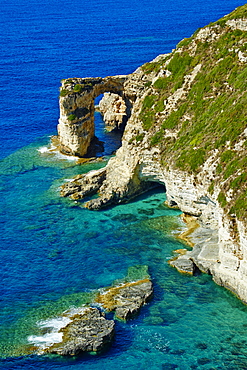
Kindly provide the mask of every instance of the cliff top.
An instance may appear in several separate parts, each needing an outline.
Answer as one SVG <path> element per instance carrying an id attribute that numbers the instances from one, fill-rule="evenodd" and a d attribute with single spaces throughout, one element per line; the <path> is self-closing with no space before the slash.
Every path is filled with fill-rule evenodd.
<path id="1" fill-rule="evenodd" d="M 208 192 L 213 193 L 217 188 L 219 204 L 232 216 L 236 216 L 240 219 L 244 219 L 247 214 L 247 114 L 246 110 L 247 102 L 247 4 L 236 9 L 231 13 L 218 21 L 196 31 L 192 36 L 181 41 L 172 53 L 161 57 L 152 62 L 144 64 L 141 68 L 144 74 L 149 79 L 146 83 L 146 90 L 139 116 L 142 122 L 143 134 L 150 136 L 150 146 L 158 146 L 162 153 L 162 166 L 177 168 L 196 175 L 197 180 L 202 176 L 208 176 Z M 137 140 L 143 139 L 140 132 Z"/>

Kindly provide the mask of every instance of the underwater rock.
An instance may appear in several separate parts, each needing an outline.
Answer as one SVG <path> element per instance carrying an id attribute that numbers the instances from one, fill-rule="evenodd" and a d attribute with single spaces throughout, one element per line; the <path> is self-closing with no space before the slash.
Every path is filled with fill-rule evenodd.
<path id="1" fill-rule="evenodd" d="M 129 213 L 131 214 L 119 214 L 115 216 L 112 217 L 113 222 L 114 221 L 127 222 L 134 222 L 138 220 L 138 217 L 136 215 Z"/>
<path id="2" fill-rule="evenodd" d="M 114 334 L 114 328 L 115 324 L 113 320 L 109 320 L 105 319 L 104 314 L 96 308 L 89 307 L 85 309 L 83 313 L 75 316 L 72 321 L 66 327 L 61 329 L 63 333 L 63 338 L 62 342 L 55 344 L 47 349 L 45 352 L 62 355 L 76 355 L 82 352 L 100 352 L 112 341 Z"/>

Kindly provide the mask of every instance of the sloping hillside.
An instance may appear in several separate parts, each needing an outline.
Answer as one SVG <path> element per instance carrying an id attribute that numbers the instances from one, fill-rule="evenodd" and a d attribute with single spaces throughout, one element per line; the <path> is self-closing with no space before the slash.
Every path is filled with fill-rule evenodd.
<path id="1" fill-rule="evenodd" d="M 247 19 L 247 4 L 220 20 L 198 31 L 190 38 L 182 40 L 172 54 L 155 62 L 145 64 L 142 68 L 145 74 L 150 75 L 150 86 L 143 103 L 140 115 L 144 130 L 151 134 L 151 146 L 158 145 L 162 153 L 162 165 L 175 167 L 190 173 L 198 173 L 207 159 L 211 158 L 215 163 L 214 176 L 208 188 L 209 192 L 213 192 L 215 185 L 219 187 L 218 202 L 231 214 L 235 214 L 240 219 L 244 220 L 247 214 L 247 113 Z"/>

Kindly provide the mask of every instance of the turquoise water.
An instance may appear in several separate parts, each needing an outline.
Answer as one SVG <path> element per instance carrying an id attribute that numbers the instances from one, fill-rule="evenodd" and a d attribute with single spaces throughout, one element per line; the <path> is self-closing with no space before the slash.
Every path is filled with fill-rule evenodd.
<path id="1" fill-rule="evenodd" d="M 126 369 L 180 369 L 219 369 L 226 370 L 247 369 L 247 308 L 229 292 L 213 283 L 210 276 L 200 275 L 193 277 L 181 275 L 167 264 L 173 250 L 184 246 L 173 234 L 183 228 L 178 211 L 167 209 L 164 205 L 165 197 L 164 188 L 160 187 L 126 204 L 96 212 L 85 210 L 81 204 L 60 198 L 58 188 L 62 183 L 76 174 L 103 166 L 105 162 L 77 165 L 75 160 L 46 151 L 50 144 L 50 135 L 55 134 L 58 117 L 58 91 L 61 78 L 116 75 L 131 73 L 140 65 L 155 58 L 158 54 L 170 52 L 181 39 L 190 36 L 196 29 L 216 20 L 244 3 L 239 0 L 219 0 L 207 2 L 201 0 L 177 1 L 161 0 L 157 3 L 153 1 L 141 1 L 97 0 L 89 2 L 80 0 L 64 1 L 2 0 L 0 16 L 0 143 L 0 259 L 1 263 L 0 276 L 0 369 L 69 369 L 102 370 L 111 368 Z M 139 316 L 125 324 L 118 321 L 115 340 L 108 352 L 98 356 L 85 355 L 73 358 L 64 358 L 32 354 L 28 337 L 43 335 L 40 321 L 55 319 L 64 311 L 83 304 L 92 291 L 111 284 L 114 280 L 125 277 L 128 267 L 134 265 L 148 265 L 154 288 L 154 299 L 142 309 Z M 96 115 L 96 135 L 107 144 L 102 154 L 109 156 L 119 144 L 119 136 L 104 133 L 102 120 Z"/>
<path id="2" fill-rule="evenodd" d="M 90 211 L 75 203 L 59 196 L 58 187 L 72 175 L 101 167 L 104 163 L 97 163 L 77 166 L 75 161 L 54 153 L 50 154 L 43 149 L 49 145 L 49 138 L 45 137 L 5 158 L 1 164 L 1 192 L 2 198 L 1 223 L 4 227 L 1 237 L 5 247 L 1 252 L 2 269 L 0 350 L 3 358 L 0 366 L 9 369 L 27 368 L 56 369 L 106 369 L 110 366 L 132 369 L 243 369 L 247 367 L 246 350 L 247 308 L 228 291 L 215 285 L 209 276 L 203 274 L 193 277 L 180 274 L 166 263 L 174 250 L 185 246 L 173 234 L 184 227 L 179 217 L 180 211 L 167 209 L 164 205 L 165 195 L 163 187 L 149 192 L 129 203 L 98 211 Z M 129 267 L 135 265 L 148 265 L 154 285 L 154 299 L 144 307 L 138 317 L 126 323 L 117 323 L 116 335 L 113 345 L 104 355 L 69 358 L 30 354 L 28 336 L 43 334 L 38 324 L 40 320 L 56 318 L 65 310 L 82 305 L 85 301 L 85 295 L 98 288 L 110 285 L 115 279 L 124 278 Z"/>

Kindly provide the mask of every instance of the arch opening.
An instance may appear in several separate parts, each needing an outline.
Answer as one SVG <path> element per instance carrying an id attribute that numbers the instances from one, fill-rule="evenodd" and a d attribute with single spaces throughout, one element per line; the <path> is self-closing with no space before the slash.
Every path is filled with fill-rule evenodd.
<path id="1" fill-rule="evenodd" d="M 94 106 L 99 104 L 101 113 L 104 119 L 106 131 L 115 132 L 108 135 L 108 139 L 115 137 L 116 140 L 109 140 L 118 142 L 119 147 L 119 139 L 124 130 L 127 121 L 130 116 L 132 104 L 130 100 L 125 96 L 124 87 L 126 76 L 115 76 L 115 77 L 79 79 L 77 78 L 63 81 L 61 89 L 62 95 L 60 93 L 60 116 L 58 128 L 58 134 L 60 143 L 61 151 L 81 157 L 95 156 L 95 154 L 104 152 L 103 144 L 98 136 L 100 127 L 102 122 Z M 115 147 L 110 153 L 108 149 L 106 154 L 112 154 L 117 148 L 115 144 Z M 100 137 L 104 133 L 101 130 Z"/>

